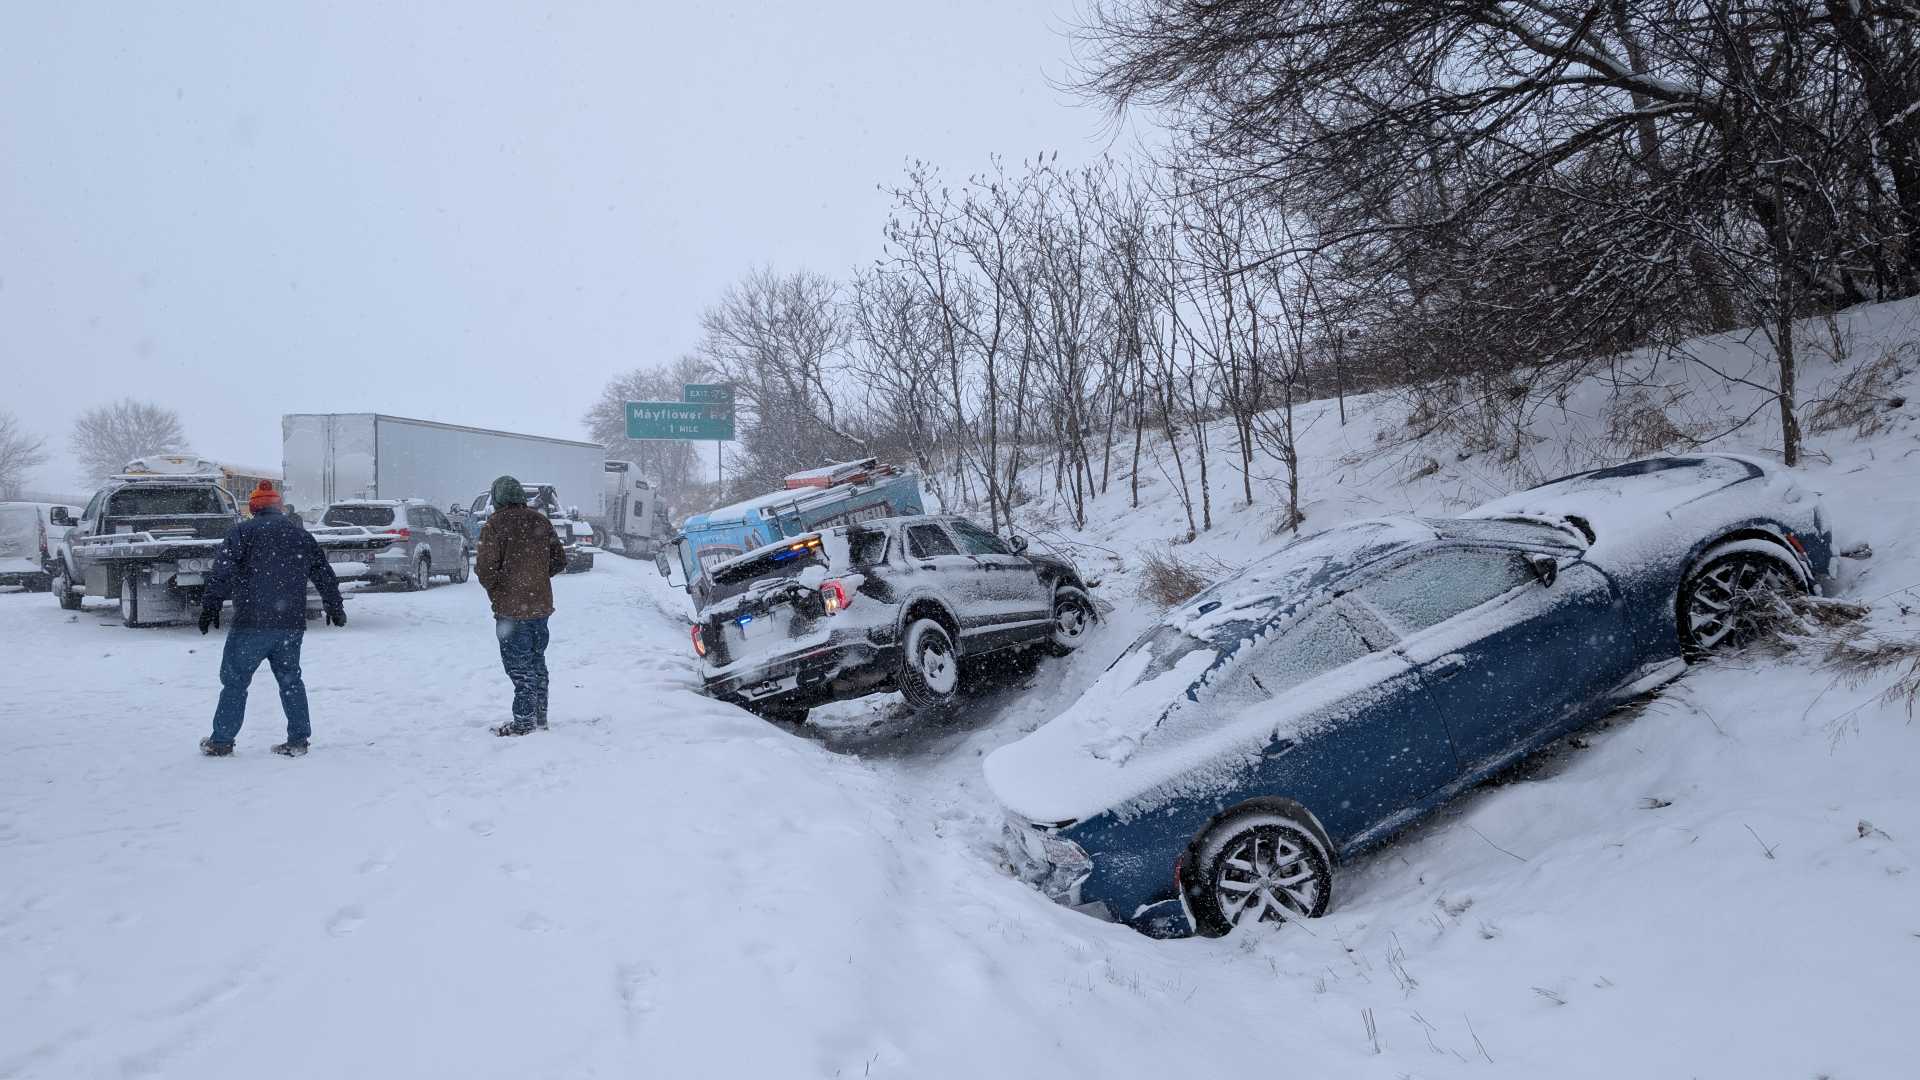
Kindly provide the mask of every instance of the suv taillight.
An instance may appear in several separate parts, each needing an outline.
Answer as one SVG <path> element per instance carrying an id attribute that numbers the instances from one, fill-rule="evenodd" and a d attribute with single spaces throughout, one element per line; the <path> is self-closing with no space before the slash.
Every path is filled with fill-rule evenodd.
<path id="1" fill-rule="evenodd" d="M 693 648 L 697 657 L 706 658 L 708 651 L 708 647 L 704 640 L 703 631 L 700 625 L 696 624 L 691 626 L 691 636 Z"/>
<path id="2" fill-rule="evenodd" d="M 820 593 L 826 614 L 831 615 L 851 606 L 853 596 L 839 580 L 829 580 L 820 586 Z"/>

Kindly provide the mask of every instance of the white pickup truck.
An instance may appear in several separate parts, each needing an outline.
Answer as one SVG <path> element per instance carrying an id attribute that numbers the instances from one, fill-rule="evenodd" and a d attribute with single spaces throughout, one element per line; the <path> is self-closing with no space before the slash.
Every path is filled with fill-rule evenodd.
<path id="1" fill-rule="evenodd" d="M 208 572 L 228 530 L 242 519 L 237 504 L 215 475 L 128 474 L 114 477 L 93 498 L 56 548 L 51 589 L 62 610 L 79 611 L 87 595 L 118 600 L 122 620 L 129 628 L 190 621 L 199 610 Z M 362 562 L 394 540 L 363 529 L 359 534 L 315 537 L 333 562 Z M 317 598 L 309 587 L 309 617 L 318 612 Z"/>

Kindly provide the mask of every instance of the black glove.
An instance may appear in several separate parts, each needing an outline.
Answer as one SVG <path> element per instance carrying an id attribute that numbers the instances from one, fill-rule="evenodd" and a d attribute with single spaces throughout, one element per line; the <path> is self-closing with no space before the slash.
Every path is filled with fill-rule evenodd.
<path id="1" fill-rule="evenodd" d="M 344 628 L 347 624 L 347 618 L 343 608 L 337 608 L 326 611 L 326 622 L 335 627 Z"/>
<path id="2" fill-rule="evenodd" d="M 198 627 L 202 635 L 208 634 L 210 628 L 220 626 L 220 609 L 217 605 L 203 608 L 198 619 Z"/>

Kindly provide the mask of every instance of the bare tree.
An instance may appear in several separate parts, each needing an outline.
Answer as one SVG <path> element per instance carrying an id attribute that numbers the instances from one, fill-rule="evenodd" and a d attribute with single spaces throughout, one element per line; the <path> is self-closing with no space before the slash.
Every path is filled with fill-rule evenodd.
<path id="1" fill-rule="evenodd" d="M 47 456 L 43 450 L 45 443 L 44 438 L 31 435 L 21 425 L 13 413 L 0 410 L 0 500 L 18 499 L 30 473 L 46 462 Z"/>
<path id="2" fill-rule="evenodd" d="M 177 413 L 157 405 L 129 398 L 87 410 L 76 421 L 69 435 L 70 449 L 81 465 L 81 479 L 90 486 L 96 486 L 107 477 L 119 472 L 132 460 L 146 455 L 187 452 L 189 446 Z"/>
<path id="3" fill-rule="evenodd" d="M 702 314 L 703 335 L 698 354 L 702 363 L 735 385 L 736 409 L 746 427 L 739 435 L 744 459 L 736 479 L 750 490 L 776 487 L 791 472 L 863 454 L 864 442 L 839 423 L 840 400 L 833 387 L 845 362 L 850 333 L 837 282 L 810 272 L 779 274 L 761 268 L 737 283 Z"/>

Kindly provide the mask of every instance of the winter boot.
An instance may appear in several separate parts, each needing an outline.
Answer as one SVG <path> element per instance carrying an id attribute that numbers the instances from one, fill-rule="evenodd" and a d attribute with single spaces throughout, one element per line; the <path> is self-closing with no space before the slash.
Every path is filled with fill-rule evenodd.
<path id="1" fill-rule="evenodd" d="M 537 729 L 543 731 L 547 730 L 548 726 L 547 711 L 546 703 L 543 700 L 538 707 L 534 722 Z"/>
<path id="2" fill-rule="evenodd" d="M 517 718 L 507 723 L 492 728 L 494 735 L 505 737 L 512 736 L 520 736 L 534 732 L 537 728 L 535 720 L 528 718 Z"/>
<path id="3" fill-rule="evenodd" d="M 199 747 L 204 755 L 212 757 L 230 756 L 233 751 L 233 743 L 215 743 L 210 736 L 200 740 Z"/>
<path id="4" fill-rule="evenodd" d="M 308 752 L 309 744 L 307 740 L 300 740 L 275 745 L 270 748 L 270 752 L 291 758 L 303 756 Z"/>

